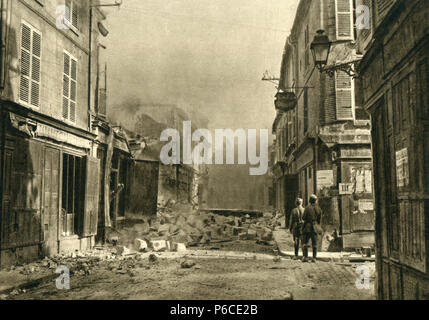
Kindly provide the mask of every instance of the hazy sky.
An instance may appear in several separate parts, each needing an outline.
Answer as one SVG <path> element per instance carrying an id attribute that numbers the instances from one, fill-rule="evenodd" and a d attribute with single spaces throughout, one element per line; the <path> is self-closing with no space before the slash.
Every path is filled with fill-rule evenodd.
<path id="1" fill-rule="evenodd" d="M 104 42 L 108 49 L 109 106 L 118 105 L 128 97 L 138 98 L 145 104 L 176 104 L 184 109 L 193 108 L 205 114 L 210 119 L 212 128 L 265 128 L 270 129 L 275 115 L 273 101 L 276 90 L 275 85 L 261 80 L 263 72 L 267 69 L 278 77 L 284 44 L 291 28 L 299 0 L 123 0 L 123 5 L 120 10 L 107 8 L 108 18 L 106 25 L 111 33 Z"/>

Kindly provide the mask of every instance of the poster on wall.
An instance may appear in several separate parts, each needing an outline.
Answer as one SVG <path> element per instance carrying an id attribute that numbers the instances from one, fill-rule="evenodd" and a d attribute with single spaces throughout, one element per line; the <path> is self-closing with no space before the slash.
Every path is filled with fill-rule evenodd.
<path id="1" fill-rule="evenodd" d="M 333 186 L 334 186 L 334 181 L 333 170 L 320 170 L 318 171 L 317 172 L 317 188 L 318 190 L 322 190 L 324 188 L 329 188 Z"/>
<path id="2" fill-rule="evenodd" d="M 397 187 L 405 187 L 409 185 L 409 171 L 408 154 L 408 150 L 409 149 L 405 148 L 396 152 L 396 167 L 397 183 Z"/>
<path id="3" fill-rule="evenodd" d="M 353 193 L 353 184 L 351 183 L 340 183 L 339 186 L 339 194 L 342 195 L 352 195 Z"/>
<path id="4" fill-rule="evenodd" d="M 359 210 L 360 212 L 364 212 L 373 211 L 374 209 L 374 202 L 371 200 L 362 199 L 358 201 Z"/>
<path id="5" fill-rule="evenodd" d="M 372 170 L 367 168 L 361 167 L 351 167 L 351 177 L 353 188 L 353 192 L 360 193 L 372 193 Z"/>

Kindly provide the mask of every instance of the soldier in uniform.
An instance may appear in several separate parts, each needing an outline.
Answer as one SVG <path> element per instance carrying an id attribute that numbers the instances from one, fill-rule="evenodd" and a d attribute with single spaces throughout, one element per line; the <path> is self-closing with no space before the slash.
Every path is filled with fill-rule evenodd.
<path id="1" fill-rule="evenodd" d="M 313 258 L 310 262 L 316 262 L 317 256 L 317 237 L 320 232 L 321 228 L 320 227 L 322 212 L 320 208 L 317 204 L 317 195 L 311 195 L 310 200 L 310 204 L 306 208 L 303 215 L 302 239 L 303 247 L 303 262 L 309 262 L 308 253 L 309 243 L 311 239 L 313 250 Z"/>
<path id="2" fill-rule="evenodd" d="M 299 258 L 298 257 L 300 240 L 301 236 L 301 230 L 303 222 L 302 218 L 304 213 L 303 200 L 297 197 L 296 202 L 296 206 L 292 211 L 290 217 L 289 228 L 292 235 L 293 235 L 295 252 L 295 259 Z"/>

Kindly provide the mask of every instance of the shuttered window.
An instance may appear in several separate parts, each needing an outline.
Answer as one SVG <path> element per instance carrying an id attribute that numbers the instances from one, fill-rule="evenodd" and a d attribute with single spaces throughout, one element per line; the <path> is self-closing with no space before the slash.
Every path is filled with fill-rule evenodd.
<path id="1" fill-rule="evenodd" d="M 354 120 L 354 112 L 353 107 L 354 109 L 353 88 L 353 79 L 349 75 L 341 71 L 335 72 L 335 82 L 336 104 L 336 116 L 337 120 Z"/>
<path id="2" fill-rule="evenodd" d="M 309 128 L 309 113 L 308 96 L 308 89 L 306 88 L 304 88 L 304 133 L 308 133 L 307 132 Z"/>
<path id="3" fill-rule="evenodd" d="M 77 59 L 72 56 L 68 53 L 64 51 L 64 59 L 63 82 L 63 95 L 62 108 L 63 118 L 75 122 L 76 120 L 77 91 Z"/>
<path id="4" fill-rule="evenodd" d="M 65 3 L 66 10 L 65 15 L 65 19 L 69 26 L 73 28 L 78 29 L 79 16 L 78 13 L 79 11 L 78 6 L 76 1 L 70 0 L 66 0 Z"/>
<path id="5" fill-rule="evenodd" d="M 41 68 L 42 38 L 40 32 L 29 25 L 25 23 L 22 23 L 21 28 L 21 65 L 20 86 L 19 97 L 20 101 L 31 106 L 38 107 L 40 106 Z"/>
<path id="6" fill-rule="evenodd" d="M 335 0 L 336 25 L 336 30 L 337 40 L 345 40 L 353 39 L 354 30 L 353 13 L 353 5 L 352 0 Z"/>
<path id="7" fill-rule="evenodd" d="M 376 22 L 377 27 L 383 20 L 385 16 L 386 16 L 390 9 L 396 1 L 397 0 L 374 0 L 375 2 Z"/>
<path id="8" fill-rule="evenodd" d="M 86 166 L 85 189 L 84 214 L 83 220 L 80 226 L 80 230 L 79 234 L 82 236 L 92 236 L 97 234 L 98 217 L 98 213 L 100 185 L 99 173 L 100 167 L 100 160 L 96 158 L 90 157 L 86 157 Z"/>
<path id="9" fill-rule="evenodd" d="M 310 39 L 309 32 L 309 27 L 307 24 L 305 31 L 305 70 L 309 70 L 308 69 L 310 65 L 310 42 L 309 37 Z"/>

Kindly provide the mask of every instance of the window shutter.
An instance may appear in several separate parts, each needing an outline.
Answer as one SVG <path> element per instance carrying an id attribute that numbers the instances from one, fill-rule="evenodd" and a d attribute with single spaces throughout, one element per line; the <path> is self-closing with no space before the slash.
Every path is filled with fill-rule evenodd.
<path id="1" fill-rule="evenodd" d="M 70 56 L 68 53 L 64 52 L 64 63 L 63 86 L 63 104 L 62 102 L 63 116 L 64 118 L 74 122 L 76 121 L 76 114 L 77 92 L 77 70 L 78 66 L 77 64 L 77 60 Z"/>
<path id="2" fill-rule="evenodd" d="M 71 23 L 73 27 L 78 28 L 78 10 L 77 2 L 73 2 L 72 8 L 71 11 Z"/>
<path id="3" fill-rule="evenodd" d="M 353 37 L 354 24 L 353 21 L 353 9 L 352 0 L 335 0 L 336 24 L 336 30 L 337 40 L 352 39 Z"/>
<path id="4" fill-rule="evenodd" d="M 354 120 L 353 104 L 354 106 L 353 99 L 353 79 L 349 75 L 341 71 L 335 72 L 335 77 L 336 107 L 336 116 L 337 120 Z"/>
<path id="5" fill-rule="evenodd" d="M 63 117 L 66 119 L 70 118 L 69 117 L 69 100 L 68 98 L 70 94 L 70 87 L 69 89 L 70 82 L 69 78 L 70 74 L 70 56 L 66 53 L 64 53 L 64 64 L 63 85 Z"/>
<path id="6" fill-rule="evenodd" d="M 22 23 L 21 34 L 21 68 L 20 91 L 20 100 L 26 103 L 29 103 L 30 87 L 30 79 L 31 57 L 31 29 L 26 25 Z"/>
<path id="7" fill-rule="evenodd" d="M 40 89 L 41 67 L 41 35 L 37 32 L 33 30 L 32 35 L 32 51 L 31 76 L 31 105 L 38 107 L 40 103 Z"/>
<path id="8" fill-rule="evenodd" d="M 70 93 L 70 120 L 74 122 L 75 122 L 76 118 L 76 110 L 77 90 L 77 60 L 73 59 L 71 61 L 71 72 Z"/>
<path id="9" fill-rule="evenodd" d="M 72 5 L 72 1 L 70 0 L 65 0 L 65 18 L 68 23 L 71 24 L 71 15 Z"/>
<path id="10" fill-rule="evenodd" d="M 28 25 L 23 23 L 21 27 L 21 71 L 20 82 L 19 99 L 23 102 L 39 108 L 40 102 L 40 92 L 41 70 L 41 58 L 42 42 L 41 34 Z"/>
<path id="11" fill-rule="evenodd" d="M 336 121 L 336 101 L 335 84 L 336 80 L 334 77 L 330 77 L 326 76 L 325 79 L 325 87 L 324 91 L 325 95 L 324 104 L 324 120 L 325 124 L 327 124 L 332 123 Z"/>
<path id="12" fill-rule="evenodd" d="M 106 89 L 100 89 L 99 92 L 99 107 L 98 114 L 101 116 L 106 117 L 107 113 L 107 93 Z"/>
<path id="13" fill-rule="evenodd" d="M 86 168 L 85 191 L 85 200 L 84 219 L 82 236 L 92 236 L 97 234 L 98 215 L 99 195 L 99 176 L 100 164 L 99 159 L 91 157 L 86 157 Z"/>
<path id="14" fill-rule="evenodd" d="M 308 89 L 306 88 L 304 88 L 304 125 L 304 133 L 306 133 L 308 131 L 309 127 L 309 113 L 308 96 Z"/>
<path id="15" fill-rule="evenodd" d="M 389 11 L 390 9 L 396 1 L 397 0 L 375 0 L 376 23 L 377 27 L 380 24 Z"/>

